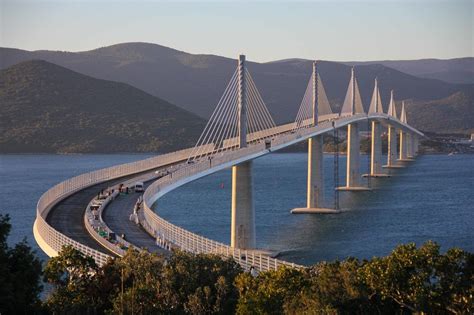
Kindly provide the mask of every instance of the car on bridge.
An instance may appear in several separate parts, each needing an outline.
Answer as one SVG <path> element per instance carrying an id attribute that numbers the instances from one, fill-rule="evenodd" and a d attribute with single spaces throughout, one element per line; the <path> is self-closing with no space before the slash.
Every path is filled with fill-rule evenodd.
<path id="1" fill-rule="evenodd" d="M 136 182 L 134 186 L 134 191 L 137 192 L 143 192 L 144 190 L 144 183 L 142 182 Z"/>

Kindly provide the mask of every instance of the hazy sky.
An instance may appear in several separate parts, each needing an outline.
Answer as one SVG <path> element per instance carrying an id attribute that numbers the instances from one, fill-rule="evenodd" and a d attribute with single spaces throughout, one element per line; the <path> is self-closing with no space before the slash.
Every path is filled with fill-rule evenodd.
<path id="1" fill-rule="evenodd" d="M 209 53 L 233 58 L 244 52 L 249 60 L 264 61 L 297 57 L 301 58 L 349 61 L 356 60 L 447 58 L 474 56 L 473 22 L 474 0 L 460 1 L 456 0 L 436 1 L 423 0 L 413 1 L 308 1 L 302 2 L 286 1 L 216 1 L 212 2 L 190 1 L 186 2 L 166 1 L 112 1 L 108 0 L 94 1 L 79 0 L 45 1 L 0 0 L 0 46 L 32 50 L 44 49 L 55 50 L 81 51 L 123 42 L 151 42 L 194 53 Z"/>

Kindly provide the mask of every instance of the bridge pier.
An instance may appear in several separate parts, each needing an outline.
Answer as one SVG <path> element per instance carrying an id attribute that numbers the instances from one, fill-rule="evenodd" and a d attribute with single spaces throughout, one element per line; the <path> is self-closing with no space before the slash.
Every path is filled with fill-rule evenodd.
<path id="1" fill-rule="evenodd" d="M 255 214 L 253 199 L 252 161 L 248 161 L 232 167 L 232 181 L 231 226 L 231 247 L 242 249 L 252 249 L 256 247 Z"/>
<path id="2" fill-rule="evenodd" d="M 399 132 L 399 160 L 403 161 L 404 160 L 407 158 L 406 151 L 406 133 L 404 133 L 401 129 Z"/>
<path id="3" fill-rule="evenodd" d="M 338 213 L 339 211 L 335 209 L 325 208 L 321 207 L 324 200 L 324 176 L 323 153 L 323 135 L 319 135 L 308 139 L 308 162 L 307 185 L 307 203 L 306 208 L 295 208 L 290 211 L 295 214 L 301 213 Z"/>
<path id="4" fill-rule="evenodd" d="M 407 133 L 402 130 L 401 129 L 399 133 L 400 135 L 400 142 L 399 147 L 400 145 L 399 152 L 399 160 L 397 161 L 404 162 L 408 162 L 413 160 L 408 158 L 409 146 L 409 137 L 408 133 Z"/>
<path id="5" fill-rule="evenodd" d="M 367 187 L 361 186 L 360 180 L 361 176 L 360 171 L 360 150 L 359 127 L 357 124 L 349 124 L 347 131 L 347 151 L 346 182 L 346 186 L 337 188 L 338 190 L 347 191 L 367 191 L 372 189 Z"/>
<path id="6" fill-rule="evenodd" d="M 408 159 L 412 159 L 413 157 L 413 138 L 411 134 L 409 133 L 407 133 L 407 157 Z"/>
<path id="7" fill-rule="evenodd" d="M 390 175 L 386 174 L 382 171 L 382 149 L 381 132 L 381 128 L 380 123 L 376 121 L 372 121 L 371 140 L 371 154 L 370 173 L 362 175 L 365 177 L 390 177 Z"/>
<path id="8" fill-rule="evenodd" d="M 307 190 L 307 208 L 318 208 L 320 205 L 322 200 L 324 200 L 324 191 L 323 158 L 323 136 L 321 135 L 308 139 L 308 167 Z"/>
<path id="9" fill-rule="evenodd" d="M 418 136 L 415 136 L 414 139 L 414 152 L 415 156 L 418 155 L 419 151 L 419 140 Z"/>
<path id="10" fill-rule="evenodd" d="M 388 127 L 388 143 L 387 160 L 387 164 L 382 167 L 387 168 L 398 168 L 400 167 L 397 163 L 396 165 L 397 157 L 397 138 L 396 129 L 390 125 Z"/>
<path id="11" fill-rule="evenodd" d="M 410 148 L 411 150 L 411 143 L 410 145 L 411 136 L 410 132 L 406 132 L 401 129 L 400 130 L 400 152 L 399 161 L 404 162 L 413 161 L 413 159 L 409 158 L 409 155 L 411 155 Z M 403 123 L 407 124 L 407 116 L 405 108 L 405 104 L 403 100 L 402 102 L 402 108 L 400 117 L 400 121 Z"/>
<path id="12" fill-rule="evenodd" d="M 409 147 L 407 155 L 409 160 L 414 160 L 417 154 L 417 138 L 415 134 L 410 133 L 409 135 L 408 133 L 408 140 L 409 138 L 408 145 Z"/>

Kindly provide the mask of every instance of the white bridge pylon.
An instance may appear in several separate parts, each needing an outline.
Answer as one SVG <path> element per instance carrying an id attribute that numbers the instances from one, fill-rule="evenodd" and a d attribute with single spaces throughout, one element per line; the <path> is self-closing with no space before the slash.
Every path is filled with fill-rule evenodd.
<path id="1" fill-rule="evenodd" d="M 365 112 L 363 106 L 362 100 L 360 94 L 357 80 L 355 75 L 354 66 L 351 71 L 351 77 L 350 81 L 346 95 L 341 111 L 341 116 L 360 114 L 364 114 Z"/>
<path id="2" fill-rule="evenodd" d="M 374 89 L 370 105 L 368 113 L 370 114 L 377 113 L 383 113 L 383 106 L 381 100 L 380 92 L 378 86 L 378 82 L 377 78 L 375 78 L 374 85 Z"/>
<path id="3" fill-rule="evenodd" d="M 267 132 L 276 126 L 276 125 L 262 98 L 250 73 L 246 68 L 245 61 L 245 56 L 241 55 L 236 69 L 232 76 L 206 126 L 190 155 L 188 161 L 195 160 L 228 150 L 243 147 L 248 143 L 264 138 L 271 133 Z"/>
<path id="4" fill-rule="evenodd" d="M 328 115 L 332 115 L 333 113 L 328 99 L 320 76 L 317 69 L 317 62 L 313 62 L 313 70 L 309 80 L 295 120 L 295 129 L 298 129 L 307 127 L 317 125 L 319 118 Z"/>

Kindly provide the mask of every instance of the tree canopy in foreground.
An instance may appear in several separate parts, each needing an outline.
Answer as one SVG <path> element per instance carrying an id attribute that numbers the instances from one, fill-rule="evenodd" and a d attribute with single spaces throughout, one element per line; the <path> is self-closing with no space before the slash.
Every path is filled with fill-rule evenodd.
<path id="1" fill-rule="evenodd" d="M 443 254 L 436 243 L 428 242 L 418 248 L 413 244 L 399 245 L 389 256 L 364 260 L 351 258 L 341 261 L 319 263 L 306 269 L 283 268 L 254 275 L 244 271 L 240 266 L 230 259 L 226 260 L 214 255 L 195 255 L 176 251 L 171 257 L 166 259 L 150 253 L 130 251 L 122 258 L 114 259 L 100 269 L 93 261 L 68 246 L 58 256 L 51 259 L 45 269 L 45 279 L 54 285 L 55 289 L 46 302 L 50 311 L 61 313 L 76 313 L 175 314 L 359 314 L 441 313 L 464 314 L 473 313 L 473 273 L 474 259 L 473 254 L 454 248 Z"/>
<path id="2" fill-rule="evenodd" d="M 8 247 L 6 240 L 10 230 L 9 217 L 0 215 L 0 314 L 37 313 L 68 314 L 422 314 L 472 314 L 474 289 L 474 254 L 455 248 L 441 254 L 439 245 L 430 241 L 417 248 L 413 243 L 398 246 L 388 256 L 362 260 L 348 258 L 342 261 L 322 262 L 304 269 L 283 267 L 277 270 L 252 274 L 243 270 L 235 261 L 214 255 L 195 255 L 178 251 L 166 258 L 143 251 L 129 250 L 124 257 L 111 260 L 102 267 L 97 266 L 94 260 L 71 247 L 64 247 L 57 257 L 51 258 L 42 272 L 41 263 L 24 241 L 12 248 Z M 40 281 L 41 273 L 53 289 L 42 303 L 39 298 L 42 287 Z"/>
<path id="3" fill-rule="evenodd" d="M 0 214 L 0 314 L 25 314 L 39 311 L 41 307 L 39 296 L 42 289 L 41 278 L 42 267 L 41 262 L 36 256 L 25 240 L 17 244 L 13 247 L 9 247 L 7 240 L 11 227 L 9 216 Z"/>

